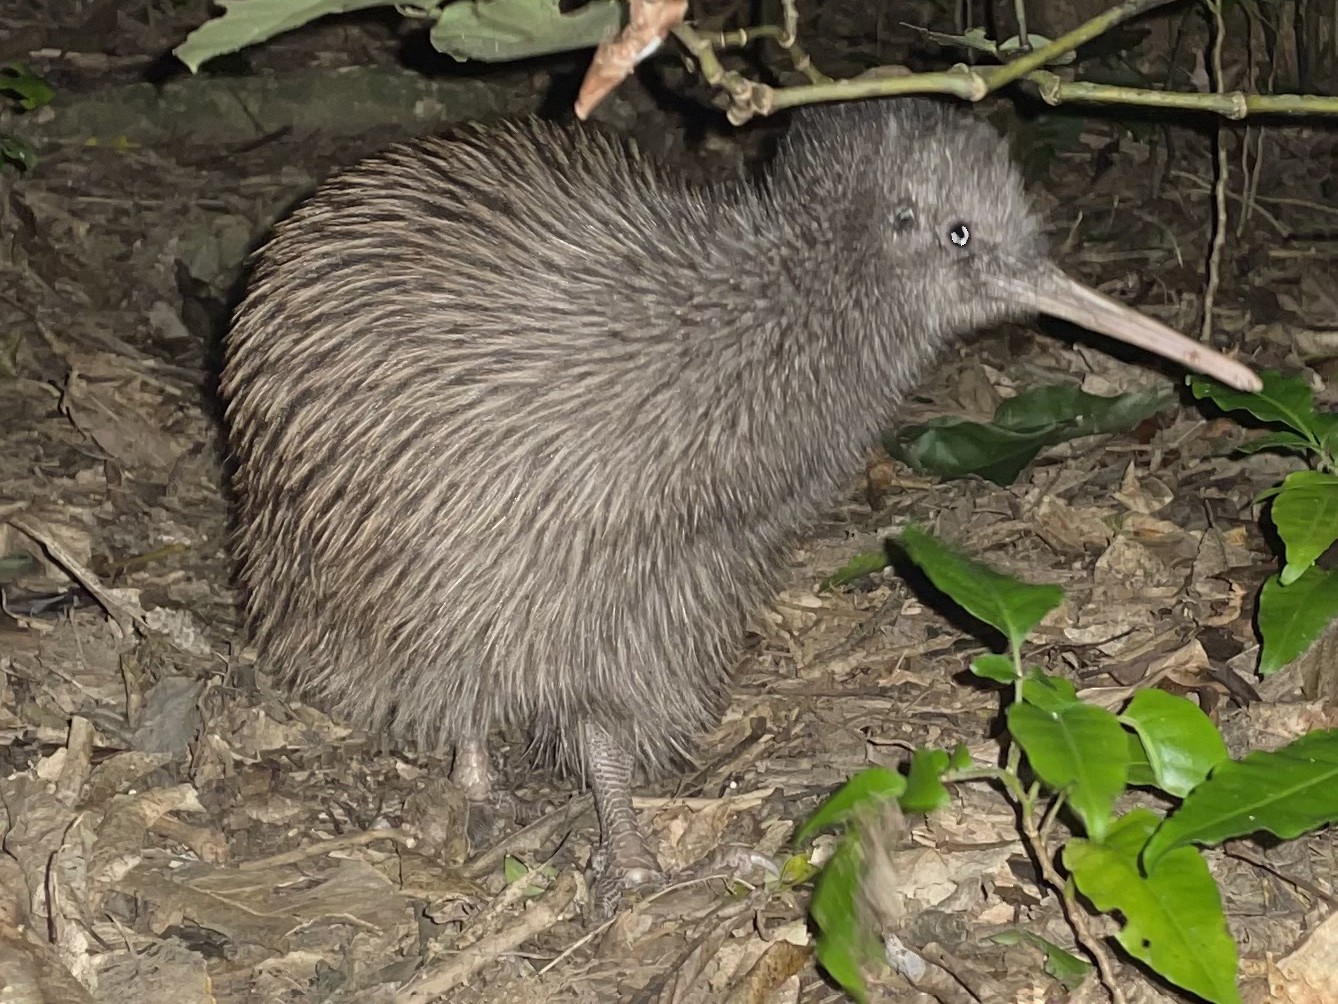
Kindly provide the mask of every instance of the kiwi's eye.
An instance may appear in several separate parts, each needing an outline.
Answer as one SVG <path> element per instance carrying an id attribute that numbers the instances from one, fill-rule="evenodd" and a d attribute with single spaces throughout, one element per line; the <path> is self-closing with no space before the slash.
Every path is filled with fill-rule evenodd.
<path id="1" fill-rule="evenodd" d="M 915 224 L 916 218 L 915 213 L 913 208 L 909 206 L 901 206 L 896 209 L 894 213 L 893 222 L 894 230 L 898 233 L 905 233 L 912 229 Z"/>
<path id="2" fill-rule="evenodd" d="M 951 225 L 947 233 L 948 239 L 953 245 L 960 247 L 966 247 L 970 240 L 970 228 L 964 221 L 958 221 Z"/>

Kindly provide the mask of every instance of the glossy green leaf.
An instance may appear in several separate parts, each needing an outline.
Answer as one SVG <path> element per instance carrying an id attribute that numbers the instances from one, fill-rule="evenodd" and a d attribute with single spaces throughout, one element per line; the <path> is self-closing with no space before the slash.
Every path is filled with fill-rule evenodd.
<path id="1" fill-rule="evenodd" d="M 1330 465 L 1329 469 L 1332 470 L 1335 457 L 1338 457 L 1338 413 L 1330 412 L 1321 412 L 1316 415 L 1312 423 L 1325 455 L 1325 462 Z"/>
<path id="2" fill-rule="evenodd" d="M 920 424 L 901 427 L 883 440 L 890 455 L 918 471 L 948 478 L 962 478 L 974 474 L 1001 486 L 1011 485 L 1049 442 L 1052 429 L 1021 433 L 956 418 L 944 417 Z"/>
<path id="3" fill-rule="evenodd" d="M 1261 391 L 1253 393 L 1235 390 L 1201 375 L 1192 374 L 1186 379 L 1196 399 L 1209 399 L 1224 411 L 1244 410 L 1263 422 L 1282 424 L 1307 437 L 1317 437 L 1313 396 L 1309 386 L 1303 378 L 1284 376 L 1277 371 L 1265 370 L 1258 373 L 1264 385 Z"/>
<path id="4" fill-rule="evenodd" d="M 934 749 L 917 749 L 913 752 L 906 778 L 906 790 L 897 800 L 904 811 L 927 813 L 947 806 L 951 800 L 951 794 L 940 779 L 948 769 L 950 759 L 947 751 Z"/>
<path id="5" fill-rule="evenodd" d="M 1157 778 L 1142 742 L 1134 732 L 1126 731 L 1129 759 L 1126 784 L 1131 787 L 1159 787 Z"/>
<path id="6" fill-rule="evenodd" d="M 1314 448 L 1313 444 L 1303 436 L 1291 431 L 1279 430 L 1244 442 L 1236 447 L 1235 452 L 1245 455 L 1271 450 L 1275 450 L 1305 454 L 1312 452 Z"/>
<path id="7" fill-rule="evenodd" d="M 282 3 L 263 3 L 252 0 L 215 0 L 223 13 L 207 21 L 188 34 L 185 40 L 173 50 L 174 55 L 194 73 L 209 59 L 237 51 L 302 26 L 323 16 L 385 5 L 385 0 L 294 0 Z M 413 2 L 406 2 L 402 6 L 417 7 Z"/>
<path id="8" fill-rule="evenodd" d="M 916 527 L 908 525 L 898 540 L 911 559 L 920 567 L 935 586 L 973 616 L 1003 633 L 1016 649 L 1043 617 L 1062 602 L 1063 594 L 1059 586 L 1026 584 L 959 555 Z"/>
<path id="9" fill-rule="evenodd" d="M 1066 678 L 1046 674 L 1034 666 L 1027 671 L 1020 699 L 1045 711 L 1057 711 L 1063 708 L 1080 704 L 1074 684 Z"/>
<path id="10" fill-rule="evenodd" d="M 54 95 L 54 90 L 44 79 L 34 73 L 24 63 L 12 62 L 0 66 L 0 95 L 7 94 L 14 96 L 23 110 L 32 111 L 50 102 Z"/>
<path id="11" fill-rule="evenodd" d="M 971 769 L 974 765 L 974 761 L 967 746 L 959 742 L 951 751 L 949 759 L 949 769 L 953 771 L 961 771 Z"/>
<path id="12" fill-rule="evenodd" d="M 969 666 L 971 672 L 978 677 L 1009 685 L 1015 682 L 1017 674 L 1014 661 L 1009 655 L 991 653 L 974 658 Z"/>
<path id="13" fill-rule="evenodd" d="M 878 550 L 860 553 L 822 582 L 820 590 L 825 591 L 845 585 L 864 577 L 880 571 L 888 565 L 888 557 L 885 547 Z"/>
<path id="14" fill-rule="evenodd" d="M 974 473 L 1004 487 L 1014 481 L 1043 447 L 1078 437 L 1130 428 L 1174 402 L 1171 394 L 1159 390 L 1104 397 L 1088 394 L 1075 386 L 1057 385 L 1027 391 L 999 404 L 992 423 L 987 425 L 947 416 L 923 424 L 901 427 L 884 437 L 884 445 L 892 455 L 913 468 L 948 477 L 963 477 Z"/>
<path id="15" fill-rule="evenodd" d="M 818 877 L 810 904 L 810 913 L 819 931 L 814 951 L 822 966 L 835 981 L 858 1002 L 867 1001 L 867 991 L 862 969 L 863 963 L 875 956 L 876 941 L 871 933 L 863 928 L 857 903 L 862 867 L 858 842 L 853 836 L 846 836 Z"/>
<path id="16" fill-rule="evenodd" d="M 906 789 L 906 779 L 902 774 L 876 766 L 867 768 L 854 776 L 825 801 L 796 833 L 795 844 L 800 847 L 824 830 L 843 825 L 855 811 L 881 800 L 899 798 Z"/>
<path id="17" fill-rule="evenodd" d="M 0 133 L 0 164 L 7 161 L 18 164 L 25 170 L 30 170 L 35 167 L 38 159 L 36 153 L 28 143 L 19 137 L 10 134 Z"/>
<path id="18" fill-rule="evenodd" d="M 1165 979 L 1216 1004 L 1238 1004 L 1236 947 L 1227 927 L 1217 887 L 1204 861 L 1194 848 L 1183 847 L 1169 853 L 1146 876 L 1139 869 L 1139 851 L 1158 818 L 1151 811 L 1139 809 L 1118 820 L 1104 843 L 1073 838 L 1063 847 L 1062 860 L 1082 894 L 1101 912 L 1122 914 L 1123 926 L 1116 938 L 1131 956 L 1149 966 Z"/>
<path id="19" fill-rule="evenodd" d="M 1126 787 L 1128 764 L 1127 738 L 1116 717 L 1104 708 L 1078 703 L 1049 712 L 1023 701 L 1009 705 L 1006 714 L 1009 731 L 1021 746 L 1033 771 L 1048 787 L 1065 792 L 1069 804 L 1094 839 L 1102 840 L 1110 824 L 1114 802 Z"/>
<path id="20" fill-rule="evenodd" d="M 1227 839 L 1264 831 L 1286 840 L 1338 820 L 1338 729 L 1310 733 L 1276 751 L 1256 751 L 1237 761 L 1227 760 L 1218 765 L 1209 778 L 1194 789 L 1175 812 L 1167 818 L 1149 842 L 1144 855 L 1145 868 L 1159 867 L 1162 858 L 1193 843 L 1215 845 Z"/>
<path id="21" fill-rule="evenodd" d="M 994 424 L 1015 432 L 1024 432 L 1051 427 L 1061 429 L 1065 438 L 1123 431 L 1131 428 L 1174 403 L 1176 397 L 1168 390 L 1149 390 L 1104 397 L 1087 393 L 1075 385 L 1052 385 L 1025 391 L 1002 402 L 995 411 Z"/>
<path id="22" fill-rule="evenodd" d="M 1071 990 L 1075 989 L 1087 978 L 1093 967 L 1081 958 L 1046 939 L 1022 928 L 1012 928 L 993 935 L 987 940 L 1006 945 L 1027 944 L 1039 951 L 1046 957 L 1044 966 L 1046 973 Z"/>
<path id="23" fill-rule="evenodd" d="M 1316 470 L 1295 471 L 1287 477 L 1272 504 L 1271 517 L 1285 546 L 1287 562 L 1279 579 L 1284 586 L 1293 584 L 1338 538 L 1338 477 Z"/>
<path id="24" fill-rule="evenodd" d="M 1141 739 L 1141 745 L 1158 787 L 1169 794 L 1183 798 L 1207 777 L 1211 770 L 1229 757 L 1226 745 L 1212 720 L 1193 702 L 1158 689 L 1144 689 L 1136 694 L 1120 716 L 1121 721 L 1132 727 Z"/>
<path id="25" fill-rule="evenodd" d="M 433 48 L 460 61 L 504 62 L 591 47 L 616 34 L 622 24 L 623 8 L 616 0 L 594 0 L 564 12 L 558 0 L 457 0 L 437 12 L 437 21 L 428 35 Z"/>
<path id="26" fill-rule="evenodd" d="M 1277 576 L 1270 577 L 1263 585 L 1258 601 L 1257 622 L 1262 640 L 1260 666 L 1260 674 L 1267 676 L 1286 666 L 1307 651 L 1338 615 L 1338 572 L 1312 567 L 1298 579 L 1284 587 Z"/>

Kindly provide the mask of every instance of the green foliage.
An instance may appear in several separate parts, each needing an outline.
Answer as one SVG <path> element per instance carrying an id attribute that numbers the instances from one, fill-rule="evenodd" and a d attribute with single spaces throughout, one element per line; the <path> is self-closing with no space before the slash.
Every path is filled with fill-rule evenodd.
<path id="1" fill-rule="evenodd" d="M 1028 390 L 1000 404 L 990 425 L 949 417 L 900 428 L 882 437 L 888 453 L 917 470 L 949 477 L 963 477 L 974 474 L 1005 487 L 1013 482 L 1043 448 L 1078 437 L 1127 430 L 1169 406 L 1175 400 L 1168 391 L 1147 391 L 1104 397 L 1089 394 L 1074 386 L 1056 385 Z"/>
<path id="2" fill-rule="evenodd" d="M 1066 808 L 1079 833 L 1061 845 L 1058 857 L 1074 886 L 1096 910 L 1115 916 L 1121 925 L 1117 941 L 1127 953 L 1169 981 L 1207 1001 L 1234 1004 L 1240 1000 L 1236 985 L 1237 953 L 1226 924 L 1219 893 L 1198 847 L 1264 831 L 1286 840 L 1338 820 L 1338 731 L 1312 733 L 1275 752 L 1254 752 L 1235 762 L 1211 720 L 1192 701 L 1158 690 L 1141 691 L 1117 714 L 1082 701 L 1070 680 L 1023 667 L 1020 648 L 1028 632 L 1063 598 L 1058 587 L 1024 584 L 957 555 L 922 531 L 910 528 L 899 542 L 935 585 L 966 610 L 1009 638 L 1011 653 L 983 655 L 971 664 L 976 676 L 1013 689 L 1005 720 L 1016 751 L 1005 768 L 974 766 L 958 751 L 916 750 L 906 776 L 879 766 L 860 773 L 833 795 L 797 833 L 800 844 L 829 826 L 845 828 L 833 857 L 818 878 L 811 914 L 819 930 L 818 957 L 833 977 L 859 1000 L 865 1000 L 864 967 L 877 959 L 877 933 L 859 928 L 860 883 L 869 846 L 863 827 L 878 799 L 896 798 L 904 810 L 931 811 L 947 801 L 947 783 L 988 780 L 1001 783 L 1042 841 L 1048 836 L 1038 821 Z M 1120 814 L 1119 797 L 1134 785 L 1157 790 L 1180 805 L 1164 815 L 1142 807 Z M 1055 978 L 1080 979 L 1086 967 L 1060 950 L 1046 957 L 1063 961 Z"/>
<path id="3" fill-rule="evenodd" d="M 1046 956 L 1045 971 L 1070 991 L 1076 990 L 1092 970 L 1092 966 L 1074 954 L 1031 932 L 1016 928 L 993 935 L 990 940 L 1000 944 L 1009 945 L 1026 944 L 1041 951 Z"/>
<path id="4" fill-rule="evenodd" d="M 888 564 L 885 550 L 881 550 L 866 552 L 857 555 L 825 580 L 820 586 L 820 590 L 827 591 L 880 571 Z"/>
<path id="5" fill-rule="evenodd" d="M 844 839 L 819 875 L 810 903 L 810 913 L 819 930 L 814 952 L 823 968 L 860 1004 L 867 1000 L 867 990 L 862 971 L 863 964 L 876 956 L 877 942 L 852 905 L 857 899 L 863 870 L 859 842 L 853 839 Z"/>
<path id="6" fill-rule="evenodd" d="M 1182 798 L 1205 780 L 1210 772 L 1229 755 L 1224 741 L 1210 719 L 1198 706 L 1159 689 L 1138 691 L 1120 716 L 1120 721 L 1134 730 L 1139 742 L 1130 744 L 1131 749 L 1136 745 L 1142 752 L 1149 771 L 1148 780 L 1142 783 Z"/>
<path id="7" fill-rule="evenodd" d="M 619 29 L 622 8 L 618 0 L 594 0 L 569 13 L 563 13 L 557 0 L 408 0 L 393 5 L 403 14 L 431 22 L 429 40 L 436 49 L 458 60 L 501 62 L 590 47 Z M 391 4 L 387 0 L 217 0 L 225 12 L 200 26 L 172 51 L 194 73 L 210 59 L 254 45 L 328 15 Z"/>
<path id="8" fill-rule="evenodd" d="M 1080 891 L 1103 913 L 1120 913 L 1126 920 L 1116 937 L 1123 949 L 1171 982 L 1214 1002 L 1239 1002 L 1236 980 L 1237 952 L 1225 923 L 1219 892 L 1205 862 L 1193 848 L 1184 848 L 1163 858 L 1156 868 L 1145 870 L 1139 866 L 1139 852 L 1159 824 L 1157 815 L 1148 809 L 1135 809 L 1123 817 L 1105 841 L 1070 840 L 1063 849 L 1062 860 Z"/>
<path id="9" fill-rule="evenodd" d="M 550 882 L 556 878 L 558 872 L 554 866 L 546 864 L 533 869 L 523 861 L 511 855 L 504 856 L 503 869 L 504 880 L 508 886 L 524 880 L 528 880 L 532 874 L 536 873 L 542 875 Z M 544 887 L 531 883 L 526 884 L 525 893 L 526 898 L 534 898 L 542 894 Z"/>
<path id="10" fill-rule="evenodd" d="M 41 78 L 36 75 L 23 63 L 8 63 L 0 67 L 0 92 L 13 97 L 24 111 L 32 111 L 50 102 L 54 94 L 53 89 Z"/>
<path id="11" fill-rule="evenodd" d="M 1310 733 L 1275 751 L 1254 751 L 1238 761 L 1226 760 L 1219 764 L 1210 777 L 1186 796 L 1178 811 L 1170 816 L 1144 849 L 1144 865 L 1155 868 L 1172 851 L 1195 843 L 1213 845 L 1229 839 L 1265 831 L 1283 839 L 1291 839 L 1338 819 L 1338 729 Z"/>
<path id="12" fill-rule="evenodd" d="M 1114 804 L 1126 786 L 1128 769 L 1127 740 L 1116 716 L 1104 709 L 1075 700 L 1065 707 L 1047 710 L 1026 702 L 1024 693 L 1024 700 L 1010 705 L 1006 712 L 1009 732 L 1026 754 L 1028 762 L 1039 779 L 1053 790 L 1066 792 L 1069 806 L 1077 813 L 1087 831 L 1097 840 L 1103 840 L 1111 824 Z"/>
<path id="13" fill-rule="evenodd" d="M 0 95 L 9 99 L 23 111 L 31 111 L 48 103 L 54 95 L 53 88 L 22 63 L 9 63 L 0 66 Z M 26 170 L 36 166 L 37 154 L 23 138 L 0 131 L 0 163 L 14 163 Z"/>
<path id="14" fill-rule="evenodd" d="M 1299 455 L 1312 463 L 1314 468 L 1294 472 L 1260 499 L 1271 499 L 1270 515 L 1284 548 L 1281 572 L 1269 578 L 1261 590 L 1256 618 L 1262 642 L 1259 672 L 1267 676 L 1290 663 L 1308 649 L 1338 615 L 1338 578 L 1314 564 L 1338 539 L 1338 414 L 1317 411 L 1310 388 L 1302 379 L 1267 370 L 1260 374 L 1265 386 L 1257 394 L 1237 391 L 1200 376 L 1189 377 L 1189 385 L 1196 398 L 1210 400 L 1225 411 L 1244 411 L 1266 425 L 1276 427 L 1241 447 L 1242 453 L 1275 450 Z"/>
<path id="15" fill-rule="evenodd" d="M 900 544 L 910 558 L 918 564 L 934 585 L 976 618 L 998 629 L 1015 648 L 1043 617 L 1062 602 L 1062 589 L 1052 585 L 1033 586 L 1020 583 L 951 551 L 928 534 L 914 527 L 907 527 L 900 539 Z"/>
<path id="16" fill-rule="evenodd" d="M 862 772 L 829 797 L 796 834 L 795 841 L 803 845 L 818 833 L 844 824 L 855 810 L 865 808 L 872 800 L 898 798 L 907 788 L 906 777 L 882 767 L 872 767 Z"/>

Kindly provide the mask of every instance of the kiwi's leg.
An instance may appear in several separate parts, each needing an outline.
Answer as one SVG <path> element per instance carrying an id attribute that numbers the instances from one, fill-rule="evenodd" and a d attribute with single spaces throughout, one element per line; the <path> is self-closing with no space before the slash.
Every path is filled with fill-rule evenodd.
<path id="1" fill-rule="evenodd" d="M 499 815 L 509 816 L 521 825 L 530 822 L 554 808 L 549 801 L 527 802 L 511 792 L 496 789 L 493 784 L 493 774 L 486 738 L 482 735 L 470 735 L 457 741 L 449 779 L 464 791 L 470 809 L 466 830 L 471 848 L 487 842 L 495 833 Z"/>
<path id="2" fill-rule="evenodd" d="M 582 733 L 586 763 L 601 832 L 601 840 L 591 863 L 593 878 L 593 907 L 597 916 L 608 917 L 616 910 L 624 890 L 658 885 L 664 879 L 657 862 L 647 848 L 632 807 L 630 787 L 634 762 L 632 754 L 618 744 L 608 732 L 596 725 L 585 723 Z"/>

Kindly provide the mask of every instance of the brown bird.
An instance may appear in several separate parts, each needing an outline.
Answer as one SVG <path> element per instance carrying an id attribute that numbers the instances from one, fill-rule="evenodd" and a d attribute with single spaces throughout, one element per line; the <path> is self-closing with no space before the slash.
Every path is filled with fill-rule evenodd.
<path id="1" fill-rule="evenodd" d="M 397 146 L 335 176 L 274 232 L 235 319 L 222 380 L 236 465 L 239 569 L 249 626 L 265 665 L 349 721 L 427 745 L 456 743 L 455 777 L 477 803 L 496 802 L 485 742 L 494 726 L 527 728 L 539 749 L 592 784 L 602 835 L 594 862 L 596 903 L 607 913 L 625 888 L 656 881 L 658 869 L 633 816 L 629 788 L 635 766 L 653 773 L 682 765 L 721 712 L 747 617 L 769 600 L 794 537 L 837 500 L 875 434 L 952 337 L 1044 310 L 1160 354 L 1245 390 L 1260 386 L 1247 369 L 1070 279 L 1049 262 L 1037 220 L 997 133 L 968 115 L 921 98 L 821 106 L 798 112 L 764 183 L 699 186 L 597 131 L 530 120 L 477 126 Z"/>

